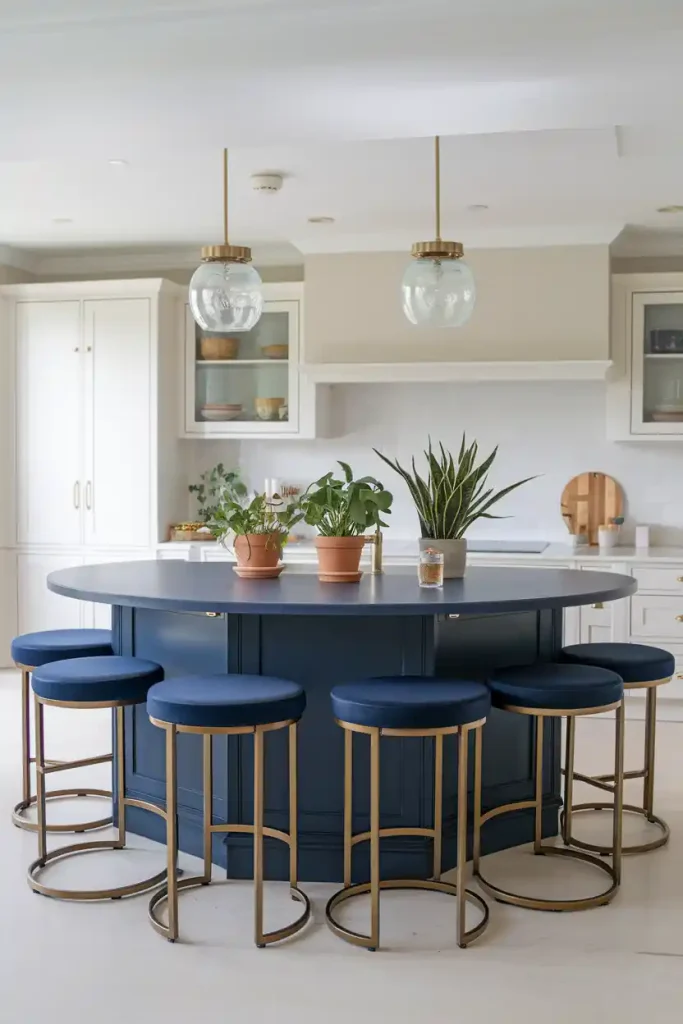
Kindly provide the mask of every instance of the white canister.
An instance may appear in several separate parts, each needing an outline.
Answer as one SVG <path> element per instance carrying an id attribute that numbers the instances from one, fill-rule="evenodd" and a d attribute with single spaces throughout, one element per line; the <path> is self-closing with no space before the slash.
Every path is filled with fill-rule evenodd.
<path id="1" fill-rule="evenodd" d="M 619 529 L 617 525 L 613 524 L 598 527 L 598 543 L 601 550 L 616 548 L 619 534 Z"/>
<path id="2" fill-rule="evenodd" d="M 636 548 L 643 549 L 649 548 L 649 525 L 636 525 L 635 532 L 635 544 Z"/>

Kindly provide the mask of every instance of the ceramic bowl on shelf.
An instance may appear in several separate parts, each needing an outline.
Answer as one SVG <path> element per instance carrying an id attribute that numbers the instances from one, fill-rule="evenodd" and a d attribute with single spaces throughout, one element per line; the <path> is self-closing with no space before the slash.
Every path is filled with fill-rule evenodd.
<path id="1" fill-rule="evenodd" d="M 265 358 L 275 360 L 286 360 L 288 357 L 288 344 L 270 344 L 262 347 L 262 352 Z"/>
<path id="2" fill-rule="evenodd" d="M 202 359 L 210 361 L 232 360 L 237 357 L 239 349 L 239 339 L 235 338 L 218 335 L 205 335 L 200 340 L 200 351 Z"/>
<path id="3" fill-rule="evenodd" d="M 285 405 L 285 399 L 281 397 L 257 397 L 255 400 L 255 410 L 258 418 L 265 421 L 278 420 L 280 413 L 280 408 Z"/>
<path id="4" fill-rule="evenodd" d="M 202 419 L 217 422 L 234 420 L 241 415 L 244 407 L 240 404 L 230 404 L 208 403 L 201 408 Z"/>

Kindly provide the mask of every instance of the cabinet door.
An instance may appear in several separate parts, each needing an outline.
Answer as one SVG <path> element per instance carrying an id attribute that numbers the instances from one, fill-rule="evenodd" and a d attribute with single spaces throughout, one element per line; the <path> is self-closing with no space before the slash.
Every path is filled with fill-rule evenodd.
<path id="1" fill-rule="evenodd" d="M 151 304 L 148 298 L 84 301 L 84 327 L 86 382 L 85 422 L 86 468 L 83 496 L 85 511 L 85 543 L 90 546 L 147 546 L 150 542 L 152 486 L 151 450 L 153 425 L 151 386 Z"/>
<path id="2" fill-rule="evenodd" d="M 17 538 L 19 543 L 77 545 L 81 542 L 81 510 L 84 499 L 82 480 L 82 357 L 80 335 L 80 305 L 78 301 L 51 301 L 47 302 L 18 302 L 16 308 L 17 367 Z"/>
<path id="3" fill-rule="evenodd" d="M 206 334 L 195 324 L 190 311 L 186 308 L 185 394 L 185 433 L 190 436 L 202 435 L 220 437 L 295 435 L 299 429 L 299 366 L 300 302 L 296 299 L 271 300 L 264 302 L 264 311 L 257 325 L 250 331 L 231 335 Z"/>
<path id="4" fill-rule="evenodd" d="M 82 602 L 56 594 L 48 590 L 46 580 L 49 573 L 82 564 L 82 559 L 76 556 L 18 553 L 17 558 L 18 625 L 19 633 L 65 628 L 79 628 L 82 624 Z"/>
<path id="5" fill-rule="evenodd" d="M 683 434 L 683 292 L 656 292 L 652 293 L 635 293 L 632 298 L 632 349 L 631 430 L 633 434 Z"/>

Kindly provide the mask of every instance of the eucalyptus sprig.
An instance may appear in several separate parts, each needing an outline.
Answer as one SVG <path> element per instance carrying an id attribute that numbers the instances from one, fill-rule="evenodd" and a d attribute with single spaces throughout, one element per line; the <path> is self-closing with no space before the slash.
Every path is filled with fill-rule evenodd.
<path id="1" fill-rule="evenodd" d="M 507 495 L 535 477 L 526 478 L 496 492 L 487 485 L 487 477 L 498 451 L 497 447 L 477 466 L 478 445 L 475 440 L 469 447 L 463 434 L 457 463 L 440 442 L 438 457 L 434 451 L 430 439 L 428 449 L 424 453 L 427 463 L 426 480 L 417 470 L 414 457 L 412 461 L 412 473 L 374 448 L 375 453 L 405 480 L 417 511 L 423 538 L 446 540 L 462 538 L 469 527 L 480 518 L 490 519 L 505 518 L 488 513 L 488 509 Z"/>
<path id="2" fill-rule="evenodd" d="M 354 481 L 352 469 L 347 463 L 339 461 L 344 474 L 344 480 L 336 478 L 333 472 L 329 472 L 309 486 L 300 499 L 300 507 L 304 514 L 305 522 L 317 528 L 319 535 L 328 537 L 359 536 L 372 527 L 386 526 L 382 516 L 390 513 L 393 495 L 385 490 L 381 482 L 368 475 Z"/>

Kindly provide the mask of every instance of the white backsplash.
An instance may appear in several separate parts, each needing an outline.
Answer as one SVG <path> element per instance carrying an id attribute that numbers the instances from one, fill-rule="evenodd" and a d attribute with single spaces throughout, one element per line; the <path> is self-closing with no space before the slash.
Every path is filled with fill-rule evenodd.
<path id="1" fill-rule="evenodd" d="M 308 441 L 187 442 L 188 481 L 195 479 L 200 471 L 222 459 L 228 466 L 239 462 L 251 487 L 262 487 L 265 477 L 305 484 L 334 468 L 337 458 L 350 463 L 356 475 L 375 474 L 395 496 L 389 535 L 398 538 L 416 536 L 417 521 L 405 483 L 373 454 L 373 447 L 407 465 L 414 454 L 419 468 L 429 434 L 457 454 L 463 429 L 478 442 L 484 456 L 498 443 L 499 453 L 491 474 L 491 482 L 498 488 L 528 475 L 539 476 L 503 500 L 497 511 L 512 518 L 478 522 L 468 536 L 482 538 L 567 540 L 567 533 L 559 512 L 560 495 L 566 482 L 578 472 L 597 470 L 613 475 L 626 495 L 625 541 L 631 539 L 635 522 L 652 524 L 651 543 L 683 544 L 683 442 L 618 444 L 605 440 L 605 386 L 600 383 L 491 383 L 428 385 L 344 385 L 332 389 L 334 438 Z"/>

